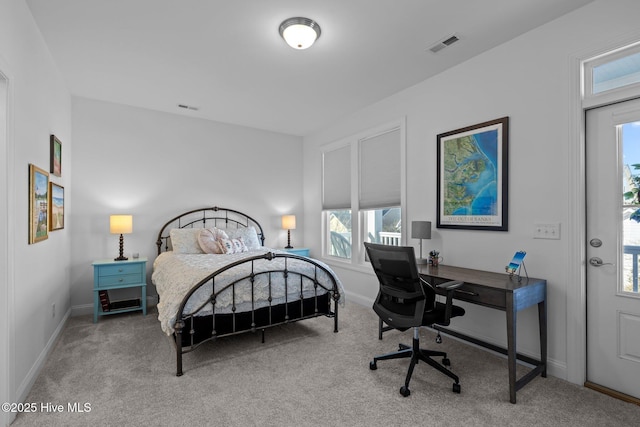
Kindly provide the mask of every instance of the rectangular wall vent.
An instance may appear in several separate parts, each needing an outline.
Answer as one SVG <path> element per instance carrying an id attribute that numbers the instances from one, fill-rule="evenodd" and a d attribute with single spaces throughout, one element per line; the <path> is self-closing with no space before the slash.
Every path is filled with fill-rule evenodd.
<path id="1" fill-rule="evenodd" d="M 178 104 L 178 107 L 181 108 L 190 110 L 194 111 L 198 111 L 199 108 L 197 107 L 187 105 L 183 104 Z"/>
<path id="2" fill-rule="evenodd" d="M 454 34 L 439 41 L 430 47 L 429 50 L 434 53 L 436 53 L 458 41 L 459 41 L 459 38 Z"/>

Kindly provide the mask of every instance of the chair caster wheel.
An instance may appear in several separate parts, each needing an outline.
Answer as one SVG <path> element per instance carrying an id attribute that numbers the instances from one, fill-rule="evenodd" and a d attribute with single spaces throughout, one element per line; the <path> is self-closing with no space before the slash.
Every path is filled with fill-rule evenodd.
<path id="1" fill-rule="evenodd" d="M 406 386 L 402 386 L 400 389 L 400 394 L 404 397 L 408 397 L 410 395 L 410 391 Z"/>
<path id="2" fill-rule="evenodd" d="M 453 386 L 453 392 L 459 394 L 461 393 L 461 387 L 459 383 L 454 383 Z"/>
<path id="3" fill-rule="evenodd" d="M 444 359 L 443 357 L 442 364 L 445 366 L 450 366 L 451 364 L 450 359 L 449 359 L 445 357 Z"/>
<path id="4" fill-rule="evenodd" d="M 377 370 L 377 365 L 375 361 L 371 361 L 369 365 L 371 371 L 372 370 Z"/>

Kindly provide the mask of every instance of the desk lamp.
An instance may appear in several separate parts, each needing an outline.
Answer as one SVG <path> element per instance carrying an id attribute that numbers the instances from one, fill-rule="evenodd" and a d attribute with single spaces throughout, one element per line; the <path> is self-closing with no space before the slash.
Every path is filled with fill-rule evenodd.
<path id="1" fill-rule="evenodd" d="M 429 259 L 424 259 L 422 255 L 422 239 L 431 239 L 431 221 L 412 221 L 412 228 L 411 237 L 420 240 L 420 258 L 416 259 L 416 264 L 427 264 Z"/>
<path id="2" fill-rule="evenodd" d="M 123 256 L 123 234 L 128 234 L 132 233 L 132 215 L 110 215 L 110 234 L 120 234 L 119 241 L 119 256 L 113 260 L 117 261 L 123 261 L 129 259 Z"/>
<path id="3" fill-rule="evenodd" d="M 292 249 L 294 247 L 291 245 L 290 232 L 291 230 L 296 228 L 296 219 L 295 215 L 283 215 L 282 218 L 282 228 L 287 230 L 288 242 L 287 246 L 284 248 L 288 249 Z"/>

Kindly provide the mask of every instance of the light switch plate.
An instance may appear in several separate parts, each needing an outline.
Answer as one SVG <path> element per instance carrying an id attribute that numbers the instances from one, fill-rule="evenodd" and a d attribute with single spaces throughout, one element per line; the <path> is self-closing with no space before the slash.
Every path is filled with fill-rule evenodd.
<path id="1" fill-rule="evenodd" d="M 534 228 L 533 239 L 560 239 L 560 223 L 534 223 Z"/>

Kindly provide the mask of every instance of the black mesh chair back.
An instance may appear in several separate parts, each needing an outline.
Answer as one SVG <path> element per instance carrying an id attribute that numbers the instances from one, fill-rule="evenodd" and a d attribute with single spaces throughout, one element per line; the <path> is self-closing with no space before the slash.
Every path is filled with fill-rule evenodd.
<path id="1" fill-rule="evenodd" d="M 373 306 L 374 311 L 382 318 L 384 322 L 396 329 L 403 330 L 417 326 L 421 326 L 423 314 L 426 308 L 427 298 L 418 274 L 413 247 L 398 247 L 365 243 L 369 259 L 379 281 L 379 291 Z M 433 295 L 432 301 L 436 298 Z"/>

